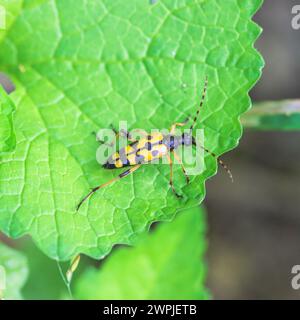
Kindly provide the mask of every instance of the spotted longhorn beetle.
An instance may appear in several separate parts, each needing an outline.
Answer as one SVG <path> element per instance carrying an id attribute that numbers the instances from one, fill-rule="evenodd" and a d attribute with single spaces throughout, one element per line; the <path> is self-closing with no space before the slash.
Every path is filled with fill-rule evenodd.
<path id="1" fill-rule="evenodd" d="M 184 133 L 181 135 L 175 135 L 176 127 L 183 127 L 188 123 L 189 118 L 180 123 L 175 123 L 171 126 L 169 134 L 165 135 L 159 132 L 152 133 L 151 135 L 145 135 L 138 140 L 133 140 L 128 133 L 124 132 L 130 142 L 130 144 L 111 155 L 103 166 L 106 169 L 116 169 L 131 166 L 131 167 L 120 174 L 116 177 L 105 183 L 95 187 L 81 200 L 77 207 L 77 211 L 83 203 L 92 195 L 97 191 L 102 188 L 109 185 L 114 182 L 127 176 L 140 168 L 142 164 L 150 163 L 165 156 L 169 162 L 170 168 L 170 185 L 175 195 L 179 198 L 183 197 L 177 193 L 173 185 L 173 163 L 170 154 L 173 154 L 175 158 L 181 166 L 184 175 L 188 184 L 189 182 L 189 178 L 182 162 L 179 156 L 176 152 L 177 148 L 182 145 L 187 146 L 196 146 L 196 141 L 192 134 L 193 129 L 196 123 L 199 114 L 204 102 L 207 90 L 208 80 L 206 76 L 205 83 L 200 103 L 197 112 L 189 129 L 189 133 Z M 227 172 L 233 181 L 233 178 L 229 168 L 224 164 L 222 160 L 218 159 L 216 155 L 203 146 L 199 147 L 217 159 L 219 163 Z M 121 135 L 121 133 L 115 131 L 116 137 Z"/>

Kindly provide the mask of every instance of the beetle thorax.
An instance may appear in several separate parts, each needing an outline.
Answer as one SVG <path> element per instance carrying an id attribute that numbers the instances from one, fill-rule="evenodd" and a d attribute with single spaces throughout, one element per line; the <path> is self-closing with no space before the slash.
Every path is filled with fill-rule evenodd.
<path id="1" fill-rule="evenodd" d="M 178 136 L 174 135 L 168 135 L 164 136 L 163 143 L 164 144 L 168 147 L 169 150 L 173 150 L 178 148 L 179 146 L 184 145 L 188 145 L 186 146 L 192 145 L 192 136 L 188 134 L 183 134 Z"/>

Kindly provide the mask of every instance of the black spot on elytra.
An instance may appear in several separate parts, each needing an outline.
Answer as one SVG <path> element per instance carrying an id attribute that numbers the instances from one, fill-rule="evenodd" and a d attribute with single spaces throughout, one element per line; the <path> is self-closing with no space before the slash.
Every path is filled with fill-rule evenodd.
<path id="1" fill-rule="evenodd" d="M 152 148 L 152 144 L 149 142 L 148 141 L 145 145 L 145 147 L 149 152 Z"/>
<path id="2" fill-rule="evenodd" d="M 159 153 L 159 151 L 157 150 L 153 150 L 152 152 L 152 156 L 156 157 Z"/>
<path id="3" fill-rule="evenodd" d="M 136 155 L 135 160 L 136 164 L 140 164 L 143 163 L 144 159 L 145 158 L 141 155 Z"/>

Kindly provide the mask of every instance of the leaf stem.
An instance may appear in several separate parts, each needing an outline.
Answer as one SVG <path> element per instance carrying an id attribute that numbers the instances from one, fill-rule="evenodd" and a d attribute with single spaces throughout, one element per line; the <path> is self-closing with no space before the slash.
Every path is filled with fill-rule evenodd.
<path id="1" fill-rule="evenodd" d="M 62 279 L 66 286 L 71 299 L 72 300 L 73 300 L 73 296 L 71 288 L 71 283 L 68 281 L 67 280 L 65 276 L 59 261 L 57 259 L 56 263 L 57 262 L 58 269 Z"/>
<path id="2" fill-rule="evenodd" d="M 295 99 L 294 100 L 268 101 L 255 103 L 250 111 L 244 114 L 241 118 L 242 125 L 247 128 L 258 130 L 281 130 L 283 131 L 300 130 L 300 99 Z"/>

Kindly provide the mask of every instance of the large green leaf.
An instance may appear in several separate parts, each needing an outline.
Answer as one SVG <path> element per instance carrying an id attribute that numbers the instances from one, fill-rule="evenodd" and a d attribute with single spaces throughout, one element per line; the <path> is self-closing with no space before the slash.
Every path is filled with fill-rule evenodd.
<path id="1" fill-rule="evenodd" d="M 27 278 L 28 272 L 27 260 L 21 253 L 13 249 L 8 247 L 2 243 L 0 243 L 0 298 L 9 299 L 22 299 L 21 290 Z"/>
<path id="2" fill-rule="evenodd" d="M 1 85 L 0 86 L 0 153 L 12 151 L 15 147 L 16 146 L 16 142 L 13 123 L 13 112 L 15 111 L 15 107 L 11 100 L 8 97 Z"/>
<path id="3" fill-rule="evenodd" d="M 190 186 L 186 186 L 178 165 L 174 171 L 175 185 L 185 195 L 184 199 L 176 199 L 168 185 L 169 166 L 147 165 L 133 175 L 100 191 L 76 213 L 76 205 L 91 187 L 107 181 L 117 174 L 101 168 L 95 159 L 97 143 L 91 133 L 100 128 L 107 128 L 111 123 L 117 127 L 119 120 L 127 120 L 130 128 L 139 127 L 146 130 L 168 127 L 174 122 L 194 114 L 201 95 L 205 74 L 209 79 L 208 96 L 197 126 L 204 129 L 206 147 L 220 155 L 236 146 L 241 135 L 240 115 L 250 107 L 249 90 L 259 78 L 263 61 L 252 45 L 261 31 L 250 19 L 261 4 L 262 0 L 161 0 L 151 6 L 148 0 L 79 0 L 75 1 L 23 0 L 21 9 L 10 10 L 18 13 L 6 31 L 0 44 L 0 66 L 13 80 L 17 89 L 12 96 L 17 107 L 15 118 L 17 146 L 15 151 L 1 159 L 0 172 L 0 229 L 14 238 L 29 232 L 40 248 L 51 257 L 65 260 L 81 252 L 96 258 L 105 256 L 116 243 L 130 243 L 154 221 L 170 219 L 180 210 L 199 204 L 205 196 L 204 181 L 216 172 L 216 160 L 209 156 L 204 157 L 206 168 L 203 174 L 192 177 Z M 0 4 L 7 6 L 9 2 L 1 0 Z"/>
<path id="4" fill-rule="evenodd" d="M 75 284 L 75 296 L 80 299 L 205 299 L 209 298 L 204 282 L 206 269 L 202 259 L 206 247 L 204 237 L 205 228 L 203 214 L 197 207 L 183 212 L 172 223 L 163 223 L 152 233 L 141 238 L 134 248 L 121 248 L 113 252 L 99 269 L 91 268 L 84 273 Z"/>

